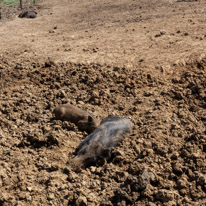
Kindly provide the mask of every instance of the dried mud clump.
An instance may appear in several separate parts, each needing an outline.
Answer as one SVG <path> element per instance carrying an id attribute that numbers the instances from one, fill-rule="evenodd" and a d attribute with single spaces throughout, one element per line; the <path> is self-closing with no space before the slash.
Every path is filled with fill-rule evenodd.
<path id="1" fill-rule="evenodd" d="M 0 205 L 6 205 L 135 205 L 205 205 L 206 201 L 206 111 L 206 64 L 204 59 L 200 62 L 191 64 L 186 67 L 170 68 L 175 71 L 173 75 L 166 75 L 157 70 L 121 67 L 117 67 L 110 65 L 61 63 L 48 66 L 44 61 L 34 62 L 30 59 L 21 63 L 0 56 L 1 83 L 0 102 L 0 186 L 1 190 L 0 197 Z M 125 137 L 124 141 L 111 151 L 111 158 L 104 160 L 104 164 L 97 164 L 78 171 L 74 170 L 71 163 L 75 150 L 83 139 L 87 136 L 86 132 L 80 131 L 74 123 L 58 120 L 54 120 L 52 112 L 56 105 L 67 104 L 76 105 L 83 109 L 91 112 L 102 119 L 109 115 L 130 117 L 134 126 L 130 134 Z"/>

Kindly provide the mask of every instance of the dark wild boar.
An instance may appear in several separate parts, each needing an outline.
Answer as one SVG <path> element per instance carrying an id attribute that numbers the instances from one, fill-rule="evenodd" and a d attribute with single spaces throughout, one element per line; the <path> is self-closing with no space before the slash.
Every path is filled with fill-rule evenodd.
<path id="1" fill-rule="evenodd" d="M 36 18 L 37 16 L 37 12 L 35 11 L 24 11 L 17 17 L 22 18 Z"/>
<path id="2" fill-rule="evenodd" d="M 102 121 L 100 125 L 94 132 L 89 135 L 80 143 L 75 152 L 76 153 L 76 157 L 74 159 L 74 163 L 76 166 L 85 167 L 96 161 L 98 157 L 102 155 L 104 152 L 109 150 L 123 140 L 125 136 L 129 133 L 132 127 L 132 122 L 128 118 L 113 116 L 109 116 Z"/>

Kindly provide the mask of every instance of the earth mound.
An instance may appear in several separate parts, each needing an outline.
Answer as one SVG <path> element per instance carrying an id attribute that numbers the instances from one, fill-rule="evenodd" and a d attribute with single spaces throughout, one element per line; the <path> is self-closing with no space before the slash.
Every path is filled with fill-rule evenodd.
<path id="1" fill-rule="evenodd" d="M 58 63 L 51 61 L 35 61 L 29 59 L 20 63 L 6 57 L 1 56 L 0 63 L 1 80 L 0 105 L 0 185 L 1 189 L 0 198 L 1 205 L 130 205 L 205 205 L 206 201 L 206 101 L 206 59 L 196 61 L 183 67 L 177 66 L 173 68 L 172 72 L 167 73 L 163 70 L 155 69 L 140 69 L 110 65 L 90 64 Z M 73 153 L 80 142 L 87 136 L 87 132 L 82 132 L 73 124 L 66 121 L 52 120 L 52 112 L 55 106 L 66 103 L 74 104 L 85 110 L 91 111 L 102 119 L 109 115 L 115 115 L 129 117 L 134 125 L 132 132 L 119 146 L 113 149 L 111 157 L 103 160 L 85 169 L 77 171 L 72 166 Z"/>

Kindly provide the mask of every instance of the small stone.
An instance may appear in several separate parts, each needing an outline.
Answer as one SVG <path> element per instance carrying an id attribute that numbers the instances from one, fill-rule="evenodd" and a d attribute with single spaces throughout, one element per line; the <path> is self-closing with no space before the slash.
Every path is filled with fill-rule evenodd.
<path id="1" fill-rule="evenodd" d="M 56 198 L 55 197 L 53 193 L 52 193 L 48 195 L 48 200 L 52 200 Z"/>
<path id="2" fill-rule="evenodd" d="M 91 165 L 90 170 L 93 174 L 96 170 L 96 167 L 92 166 Z"/>
<path id="3" fill-rule="evenodd" d="M 27 190 L 31 192 L 32 191 L 32 187 L 27 187 Z"/>

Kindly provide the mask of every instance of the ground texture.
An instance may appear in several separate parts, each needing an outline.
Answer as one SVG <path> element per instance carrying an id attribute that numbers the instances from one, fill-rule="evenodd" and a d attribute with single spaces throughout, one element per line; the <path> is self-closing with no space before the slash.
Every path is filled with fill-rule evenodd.
<path id="1" fill-rule="evenodd" d="M 0 178 L 0 205 L 59 205 L 99 205 L 103 206 L 122 205 L 145 205 L 152 206 L 159 205 L 172 206 L 191 205 L 204 206 L 206 202 L 206 49 L 206 4 L 204 0 L 195 1 L 189 0 L 156 0 L 146 1 L 118 0 L 114 2 L 110 0 L 83 1 L 77 0 L 43 0 L 33 7 L 38 13 L 37 19 L 18 19 L 18 9 L 13 16 L 7 11 L 0 21 Z M 54 107 L 63 103 L 70 103 L 91 112 L 102 119 L 109 115 L 130 117 L 134 125 L 133 130 L 118 147 L 113 150 L 111 157 L 97 163 L 85 169 L 77 170 L 71 165 L 75 149 L 88 133 L 79 131 L 75 125 L 66 121 L 52 120 Z"/>

